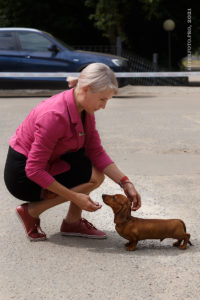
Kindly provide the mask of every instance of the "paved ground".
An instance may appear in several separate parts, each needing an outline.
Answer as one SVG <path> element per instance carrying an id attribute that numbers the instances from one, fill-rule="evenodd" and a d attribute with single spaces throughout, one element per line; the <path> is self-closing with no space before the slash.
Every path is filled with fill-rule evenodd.
<path id="1" fill-rule="evenodd" d="M 12 299 L 17 300 L 57 300 L 61 299 L 72 300 L 99 300 L 130 299 L 139 300 L 200 299 L 200 255 L 199 251 L 200 239 L 199 221 L 200 217 L 200 165 L 199 161 L 200 155 L 200 111 L 199 88 L 165 88 L 127 87 L 120 91 L 121 98 L 116 98 L 110 101 L 106 110 L 97 113 L 97 126 L 101 134 L 103 143 L 108 152 L 118 164 L 134 182 L 142 197 L 143 205 L 139 211 L 132 214 L 146 218 L 182 218 L 185 222 L 194 246 L 182 251 L 172 247 L 172 240 L 156 241 L 149 240 L 139 243 L 136 252 L 126 252 L 124 248 L 124 240 L 114 231 L 113 216 L 110 208 L 104 205 L 101 210 L 96 213 L 84 213 L 84 217 L 108 233 L 108 239 L 103 241 L 61 237 L 58 232 L 61 221 L 65 214 L 68 205 L 64 204 L 46 212 L 42 216 L 42 226 L 50 238 L 45 242 L 31 243 L 26 239 L 21 225 L 15 215 L 15 206 L 21 202 L 12 197 L 5 189 L 2 176 L 8 143 L 8 139 L 29 110 L 45 98 L 0 98 L 0 169 L 1 175 L 0 186 L 1 190 L 0 273 L 0 300 Z M 101 193 L 116 193 L 121 192 L 120 188 L 107 178 L 103 186 L 91 195 L 93 199 L 101 202 Z"/>

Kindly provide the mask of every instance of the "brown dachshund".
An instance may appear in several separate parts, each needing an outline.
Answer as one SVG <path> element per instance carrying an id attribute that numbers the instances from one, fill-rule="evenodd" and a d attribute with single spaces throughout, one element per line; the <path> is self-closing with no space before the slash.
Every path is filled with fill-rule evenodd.
<path id="1" fill-rule="evenodd" d="M 186 229 L 185 225 L 183 221 L 179 219 L 170 219 L 166 220 L 160 219 L 148 219 L 136 218 L 131 215 L 131 204 L 127 197 L 118 193 L 117 195 L 102 195 L 103 200 L 105 204 L 109 205 L 112 209 L 115 215 L 114 220 L 116 230 L 120 236 L 130 241 L 126 245 L 126 250 L 133 251 L 136 247 L 139 240 L 152 239 L 160 239 L 161 241 L 166 238 L 170 238 L 179 239 L 172 245 L 178 247 L 182 250 L 186 249 L 188 243 L 192 245 L 190 241 L 190 234 L 186 233 Z"/>

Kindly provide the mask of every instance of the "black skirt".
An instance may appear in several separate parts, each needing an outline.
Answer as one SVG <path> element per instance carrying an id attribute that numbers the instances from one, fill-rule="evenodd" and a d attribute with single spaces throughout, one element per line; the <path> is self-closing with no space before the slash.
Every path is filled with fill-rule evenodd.
<path id="1" fill-rule="evenodd" d="M 8 153 L 5 166 L 4 173 L 4 180 L 7 188 L 12 195 L 17 198 L 24 201 L 29 202 L 41 201 L 41 193 L 42 187 L 37 184 L 28 178 L 25 171 L 26 162 L 27 158 L 22 154 L 9 147 Z M 71 167 L 69 171 L 54 176 L 55 180 L 70 189 L 81 184 L 89 182 L 92 174 L 92 164 L 89 158 L 86 156 L 84 147 L 76 152 L 69 152 L 61 156 L 61 159 L 69 163 Z"/>

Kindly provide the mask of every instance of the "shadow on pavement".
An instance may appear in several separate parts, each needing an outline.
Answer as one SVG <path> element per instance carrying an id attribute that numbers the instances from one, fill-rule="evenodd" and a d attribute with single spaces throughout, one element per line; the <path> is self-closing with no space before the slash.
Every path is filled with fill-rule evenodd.
<path id="1" fill-rule="evenodd" d="M 158 240 L 148 240 L 139 242 L 135 251 L 126 251 L 125 246 L 126 240 L 117 235 L 117 233 L 113 231 L 103 231 L 107 234 L 108 238 L 100 240 L 96 239 L 90 239 L 79 237 L 61 236 L 59 232 L 52 235 L 50 235 L 47 241 L 48 242 L 68 247 L 81 248 L 85 248 L 92 252 L 100 253 L 121 254 L 125 255 L 152 256 L 175 256 L 182 255 L 189 251 L 194 253 L 195 248 L 188 246 L 187 250 L 183 251 L 176 248 L 172 246 L 174 240 L 169 239 L 162 243 Z"/>
<path id="2" fill-rule="evenodd" d="M 157 96 L 153 95 L 144 95 L 140 94 L 142 95 L 129 95 L 131 96 L 125 95 L 117 95 L 112 97 L 114 98 L 118 98 L 118 99 L 122 98 L 125 99 L 140 98 L 154 98 Z"/>

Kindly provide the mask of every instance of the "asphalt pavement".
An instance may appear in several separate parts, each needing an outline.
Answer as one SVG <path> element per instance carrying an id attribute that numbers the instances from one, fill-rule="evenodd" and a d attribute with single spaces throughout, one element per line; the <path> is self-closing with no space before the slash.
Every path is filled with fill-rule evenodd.
<path id="1" fill-rule="evenodd" d="M 7 192 L 3 180 L 3 172 L 7 151 L 9 138 L 31 109 L 46 97 L 28 97 L 25 93 L 23 97 L 12 97 L 1 95 L 0 102 L 0 169 L 1 175 L 0 186 L 1 190 L 0 273 L 0 300 L 57 300 L 61 299 L 68 300 L 126 300 L 130 299 L 141 300 L 200 299 L 200 232 L 199 228 L 200 212 L 200 143 L 200 100 L 199 96 L 200 88 L 196 87 L 127 87 L 120 89 L 119 97 L 110 100 L 105 110 L 96 113 L 97 127 L 100 133 L 104 147 L 116 163 L 134 183 L 142 198 L 142 208 L 131 214 L 135 216 L 145 218 L 181 218 L 186 224 L 187 230 L 191 235 L 191 240 L 194 246 L 189 246 L 184 252 L 172 246 L 173 240 L 167 239 L 162 242 L 158 240 L 148 240 L 139 242 L 136 251 L 132 252 L 125 251 L 124 245 L 126 241 L 116 233 L 113 221 L 113 214 L 110 208 L 105 205 L 96 213 L 83 212 L 83 216 L 108 235 L 107 240 L 92 240 L 75 237 L 64 237 L 59 235 L 59 227 L 67 211 L 68 203 L 56 207 L 41 215 L 41 226 L 48 236 L 48 241 L 30 242 L 25 236 L 24 231 L 15 214 L 15 207 L 21 203 Z M 109 194 L 122 193 L 120 187 L 107 178 L 102 186 L 91 194 L 92 199 L 102 203 L 101 194 Z"/>

